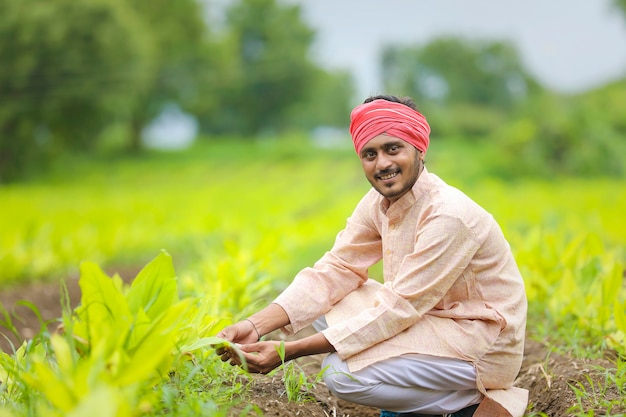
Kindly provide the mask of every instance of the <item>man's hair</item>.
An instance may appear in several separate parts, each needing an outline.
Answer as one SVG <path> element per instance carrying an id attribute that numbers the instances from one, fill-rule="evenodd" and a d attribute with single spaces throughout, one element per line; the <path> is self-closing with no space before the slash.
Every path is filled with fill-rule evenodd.
<path id="1" fill-rule="evenodd" d="M 365 99 L 364 104 L 371 102 L 375 100 L 380 99 L 386 100 L 392 102 L 403 104 L 417 111 L 417 107 L 412 98 L 408 97 L 399 97 L 392 95 L 378 95 L 374 96 L 371 96 Z"/>

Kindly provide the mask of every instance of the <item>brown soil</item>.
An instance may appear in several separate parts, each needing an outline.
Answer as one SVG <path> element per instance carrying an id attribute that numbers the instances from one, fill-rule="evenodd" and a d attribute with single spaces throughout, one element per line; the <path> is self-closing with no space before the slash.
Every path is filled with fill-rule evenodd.
<path id="1" fill-rule="evenodd" d="M 551 352 L 547 346 L 534 340 L 527 340 L 524 363 L 515 385 L 530 390 L 529 415 L 542 412 L 549 417 L 562 417 L 572 415 L 568 410 L 578 402 L 571 385 L 583 384 L 588 392 L 592 392 L 590 381 L 605 387 L 605 369 L 614 368 L 614 363 L 607 359 L 597 360 L 582 359 Z M 247 408 L 251 415 L 256 415 L 273 416 L 332 417 L 378 417 L 379 410 L 349 403 L 334 398 L 321 382 L 308 389 L 308 401 L 288 402 L 280 373 L 273 376 L 253 375 L 249 391 L 241 400 L 241 404 L 234 408 L 232 416 L 238 416 L 240 412 Z M 0 323 L 0 344 L 2 351 L 11 352 L 11 344 L 38 334 L 42 322 L 48 322 L 48 329 L 56 327 L 55 319 L 61 316 L 60 284 L 39 283 L 0 291 L 0 303 L 10 315 L 19 335 L 10 334 Z M 594 409 L 588 401 L 581 400 L 587 415 L 626 415 L 626 409 Z M 76 306 L 81 298 L 76 278 L 66 281 L 71 307 Z M 314 357 L 300 364 L 307 374 L 314 376 L 319 372 L 320 357 Z M 610 385 L 601 395 L 607 401 L 620 399 L 619 389 Z M 28 307 L 29 302 L 39 310 L 40 318 Z"/>

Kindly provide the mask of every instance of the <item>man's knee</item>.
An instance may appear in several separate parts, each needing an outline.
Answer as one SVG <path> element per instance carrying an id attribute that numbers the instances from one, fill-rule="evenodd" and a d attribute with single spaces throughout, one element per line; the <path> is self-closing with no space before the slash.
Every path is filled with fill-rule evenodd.
<path id="1" fill-rule="evenodd" d="M 343 399 L 348 399 L 355 395 L 355 394 L 360 395 L 370 390 L 372 387 L 360 380 L 349 372 L 344 362 L 339 359 L 336 354 L 332 354 L 324 361 L 325 371 L 323 377 L 325 383 L 330 392 L 336 396 Z"/>
<path id="2" fill-rule="evenodd" d="M 324 374 L 324 381 L 330 392 L 339 398 L 344 399 L 348 399 L 357 394 L 362 394 L 372 388 L 364 384 L 352 375 L 336 371 L 328 368 Z"/>

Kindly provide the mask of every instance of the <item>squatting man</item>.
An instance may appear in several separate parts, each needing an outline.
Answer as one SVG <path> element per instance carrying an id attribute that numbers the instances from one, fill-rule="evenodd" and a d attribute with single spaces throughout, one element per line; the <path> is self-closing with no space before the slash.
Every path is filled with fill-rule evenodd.
<path id="1" fill-rule="evenodd" d="M 372 187 L 359 202 L 330 250 L 315 264 L 300 271 L 289 286 L 269 305 L 253 315 L 222 330 L 218 336 L 241 345 L 249 372 L 267 373 L 282 363 L 277 351 L 278 341 L 259 341 L 262 336 L 280 328 L 290 335 L 312 324 L 318 332 L 313 335 L 284 343 L 286 360 L 314 354 L 328 353 L 323 362 L 325 384 L 337 398 L 381 409 L 381 416 L 439 416 L 522 417 L 527 404 L 528 391 L 512 386 L 522 363 L 527 310 L 524 283 L 505 237 L 493 217 L 467 196 L 426 169 L 424 159 L 430 143 L 430 126 L 410 98 L 382 95 L 369 98 L 351 111 L 350 133 L 365 175 Z M 368 278 L 368 269 L 383 259 L 383 283 Z M 230 350 L 218 349 L 217 354 L 234 365 L 241 365 Z"/>

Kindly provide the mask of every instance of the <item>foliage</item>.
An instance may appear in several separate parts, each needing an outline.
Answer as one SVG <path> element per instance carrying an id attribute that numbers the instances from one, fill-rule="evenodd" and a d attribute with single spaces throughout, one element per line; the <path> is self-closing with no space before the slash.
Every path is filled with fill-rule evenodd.
<path id="1" fill-rule="evenodd" d="M 130 286 L 126 286 L 119 276 L 110 277 L 104 274 L 97 265 L 87 262 L 81 266 L 81 302 L 71 315 L 68 308 L 64 315 L 60 332 L 47 336 L 43 335 L 40 343 L 25 342 L 11 358 L 3 353 L 1 365 L 3 386 L 2 403 L 11 404 L 23 415 L 78 416 L 89 410 L 103 416 L 131 416 L 148 412 L 157 407 L 159 400 L 152 387 L 168 379 L 175 366 L 181 366 L 192 357 L 192 352 L 221 341 L 216 338 L 200 338 L 209 332 L 213 325 L 206 309 L 206 299 L 190 298 L 179 300 L 175 274 L 170 256 L 162 252 L 140 272 Z"/>
<path id="2" fill-rule="evenodd" d="M 278 373 L 282 373 L 282 379 L 288 400 L 292 402 L 303 402 L 311 400 L 309 392 L 321 381 L 326 370 L 326 367 L 316 374 L 311 380 L 298 363 L 297 361 L 285 361 L 285 346 L 282 340 L 276 348 L 282 363 L 279 367 L 270 372 L 269 377 Z"/>
<path id="3" fill-rule="evenodd" d="M 145 90 L 152 78 L 151 72 L 153 44 L 142 29 L 141 24 L 121 0 L 60 0 L 52 2 L 37 0 L 14 1 L 2 0 L 0 4 L 0 38 L 8 40 L 0 50 L 0 95 L 3 99 L 0 103 L 0 181 L 17 177 L 25 170 L 63 149 L 92 149 L 101 131 L 117 117 L 122 117 L 134 107 L 136 95 Z"/>
<path id="4" fill-rule="evenodd" d="M 348 73 L 336 72 L 331 73 L 320 69 L 313 69 L 313 73 L 308 82 L 304 98 L 292 104 L 286 112 L 290 128 L 303 131 L 310 131 L 320 126 L 334 126 L 344 130 L 353 104 L 351 99 L 354 95 L 354 87 L 351 77 Z"/>
<path id="5" fill-rule="evenodd" d="M 537 82 L 526 72 L 514 47 L 506 42 L 490 41 L 473 41 L 446 37 L 436 39 L 423 46 L 387 46 L 383 51 L 381 60 L 384 87 L 389 91 L 400 91 L 415 98 L 420 102 L 432 101 L 448 105 L 460 103 L 467 103 L 494 108 L 511 108 L 516 104 L 538 88 Z"/>
<path id="6" fill-rule="evenodd" d="M 21 179 L 53 162 L 64 151 L 94 153 L 107 149 L 139 151 L 142 129 L 168 106 L 175 105 L 199 119 L 203 131 L 229 133 L 259 133 L 278 130 L 307 129 L 320 123 L 337 125 L 343 123 L 352 91 L 352 82 L 346 73 L 325 71 L 311 62 L 308 57 L 314 33 L 301 19 L 299 7 L 270 0 L 232 2 L 223 26 L 206 18 L 210 5 L 194 0 L 167 1 L 111 0 L 61 0 L 50 2 L 39 0 L 12 1 L 0 0 L 0 36 L 11 40 L 0 51 L 0 95 L 4 100 L 0 101 L 0 182 Z"/>
<path id="7" fill-rule="evenodd" d="M 204 111 L 212 109 L 216 100 L 211 94 L 216 82 L 214 74 L 218 71 L 215 67 L 221 64 L 213 56 L 213 46 L 209 42 L 209 29 L 203 17 L 203 10 L 199 1 L 193 0 L 152 0 L 148 2 L 141 0 L 126 0 L 155 44 L 155 55 L 152 70 L 153 82 L 149 84 L 149 88 L 140 96 L 141 105 L 134 108 L 131 118 L 132 125 L 131 145 L 134 150 L 138 150 L 141 145 L 140 141 L 141 129 L 162 111 L 167 104 L 175 103 L 184 110 L 193 111 L 200 105 Z"/>
<path id="8" fill-rule="evenodd" d="M 275 0 L 240 0 L 232 4 L 227 11 L 225 41 L 233 55 L 229 57 L 231 74 L 216 87 L 216 91 L 221 100 L 219 108 L 212 114 L 204 116 L 204 124 L 209 131 L 216 132 L 228 131 L 239 134 L 257 134 L 263 130 L 274 130 L 282 127 L 284 117 L 290 106 L 302 100 L 308 92 L 309 82 L 314 73 L 314 67 L 307 57 L 313 38 L 313 31 L 305 25 L 301 18 L 299 5 L 282 5 Z"/>
<path id="9" fill-rule="evenodd" d="M 429 120 L 434 137 L 486 138 L 499 126 L 505 126 L 521 104 L 541 90 L 537 82 L 524 68 L 516 50 L 511 44 L 501 41 L 471 40 L 451 37 L 442 37 L 423 45 L 387 46 L 381 55 L 382 78 L 386 90 L 413 97 Z"/>
<path id="10" fill-rule="evenodd" d="M 624 400 L 626 397 L 626 362 L 621 358 L 617 358 L 615 369 L 605 369 L 598 366 L 596 370 L 604 375 L 605 380 L 600 382 L 594 382 L 587 374 L 584 381 L 578 381 L 569 384 L 576 396 L 577 402 L 567 411 L 582 416 L 595 415 L 593 412 L 597 410 L 599 415 L 624 415 L 622 414 L 613 414 L 616 410 L 620 410 L 624 404 Z M 618 397 L 612 398 L 607 395 L 609 387 L 615 387 Z M 588 411 L 584 405 L 591 403 L 594 409 Z"/>
<path id="11" fill-rule="evenodd" d="M 561 174 L 585 176 L 594 175 L 610 175 L 622 178 L 626 173 L 626 163 L 622 157 L 626 151 L 626 143 L 623 139 L 626 129 L 623 115 L 626 111 L 626 83 L 621 82 L 575 97 L 562 97 L 548 93 L 534 96 L 514 120 L 493 131 L 490 136 L 494 142 L 502 144 L 504 152 L 499 164 L 495 164 L 494 170 L 502 175 L 556 175 Z"/>
<path id="12" fill-rule="evenodd" d="M 316 223 L 320 213 L 329 213 L 329 223 L 337 229 L 342 226 L 356 198 L 337 199 L 332 197 L 343 191 L 344 183 L 335 179 L 339 176 L 354 179 L 353 191 L 367 189 L 351 150 L 315 149 L 301 139 L 274 141 L 226 140 L 216 142 L 200 141 L 193 150 L 179 154 L 153 153 L 140 160 L 132 158 L 93 160 L 72 159 L 63 163 L 55 175 L 47 176 L 44 183 L 6 186 L 0 188 L 0 202 L 4 214 L 0 219 L 0 282 L 5 286 L 20 280 L 51 278 L 74 273 L 74 267 L 85 258 L 102 264 L 119 266 L 146 262 L 154 252 L 164 247 L 179 261 L 206 275 L 223 261 L 222 271 L 236 272 L 239 257 L 252 277 L 259 268 L 246 264 L 249 259 L 257 259 L 261 268 L 271 265 L 271 275 L 287 276 L 294 271 L 295 265 L 310 264 L 333 240 Z M 298 201 L 299 208 L 283 201 Z M 335 161 L 332 171 L 328 169 L 329 161 Z M 302 188 L 311 190 L 302 196 Z M 249 210 L 259 208 L 253 216 Z M 293 252 L 286 256 L 286 248 Z"/>

